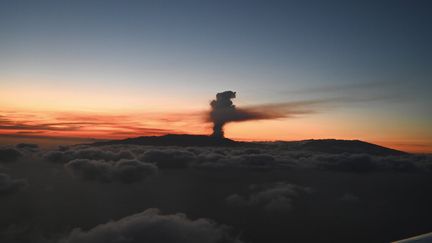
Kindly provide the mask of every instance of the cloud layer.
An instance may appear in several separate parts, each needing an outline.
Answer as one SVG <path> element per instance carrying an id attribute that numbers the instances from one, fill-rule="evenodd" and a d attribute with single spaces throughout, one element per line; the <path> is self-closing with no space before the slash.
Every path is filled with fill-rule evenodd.
<path id="1" fill-rule="evenodd" d="M 73 147 L 66 149 L 45 152 L 43 156 L 45 160 L 64 164 L 74 160 L 80 160 L 84 159 L 86 164 L 105 164 L 101 167 L 109 167 L 121 160 L 134 160 L 138 162 L 149 163 L 161 169 L 170 169 L 193 168 L 210 170 L 233 169 L 269 170 L 274 169 L 313 169 L 357 173 L 366 173 L 380 171 L 389 171 L 408 172 L 431 171 L 432 167 L 432 157 L 428 155 L 405 154 L 397 155 L 379 155 L 363 153 L 328 153 L 322 152 L 294 150 L 280 143 L 270 143 L 252 147 L 237 147 L 229 148 L 207 147 L 161 147 L 126 145 L 116 145 L 92 147 L 88 146 Z"/>
<path id="2" fill-rule="evenodd" d="M 155 165 L 135 160 L 122 159 L 118 161 L 114 162 L 109 162 L 101 160 L 79 159 L 75 159 L 65 164 L 65 168 L 69 171 L 74 175 L 83 179 L 88 180 L 94 180 L 102 182 L 110 182 L 117 181 L 125 183 L 131 183 L 140 181 L 148 177 L 157 173 L 158 169 Z"/>
<path id="3" fill-rule="evenodd" d="M 11 194 L 16 192 L 22 189 L 27 186 L 27 181 L 23 179 L 15 179 L 11 178 L 8 174 L 0 173 L 0 196 L 2 195 Z"/>
<path id="4" fill-rule="evenodd" d="M 269 212 L 274 212 L 278 213 L 283 212 L 287 212 L 291 210 L 296 199 L 312 192 L 310 188 L 297 185 L 291 184 L 285 182 L 281 182 L 268 185 L 250 185 L 250 194 L 246 196 L 242 196 L 238 194 L 233 194 L 229 196 L 224 201 L 229 205 L 237 207 L 250 207 L 259 208 Z"/>
<path id="5" fill-rule="evenodd" d="M 99 225 L 87 231 L 80 229 L 75 229 L 66 237 L 59 242 L 62 243 L 117 243 L 121 242 L 134 243 L 141 243 L 146 242 L 159 243 L 240 243 L 242 242 L 229 235 L 229 227 L 218 224 L 208 219 L 204 219 L 190 220 L 186 215 L 178 213 L 178 214 L 167 215 L 161 214 L 158 209 L 148 209 L 140 213 L 125 217 L 117 221 L 111 221 L 107 223 Z"/>
<path id="6" fill-rule="evenodd" d="M 431 216 L 427 214 L 432 198 L 430 194 L 431 188 L 432 157 L 428 155 L 400 154 L 396 155 L 376 155 L 374 150 L 370 155 L 363 150 L 338 153 L 332 150 L 321 150 L 301 149 L 296 144 L 277 142 L 273 143 L 238 144 L 231 147 L 203 147 L 149 146 L 126 144 L 93 146 L 87 145 L 60 147 L 55 150 L 39 149 L 35 152 L 28 152 L 36 146 L 28 145 L 13 146 L 7 147 L 22 153 L 18 163 L 2 164 L 0 176 L 0 195 L 8 195 L 0 199 L 0 242 L 33 242 L 48 243 L 61 241 L 66 243 L 83 242 L 239 242 L 236 232 L 241 232 L 241 240 L 245 242 L 268 242 L 278 238 L 283 242 L 385 242 L 402 238 L 402 233 L 416 233 L 405 231 L 413 218 L 419 223 L 415 230 L 424 231 Z M 26 181 L 18 178 L 25 178 L 32 184 L 23 191 Z M 145 210 L 156 207 L 171 214 L 162 214 L 155 209 Z M 377 234 L 374 230 L 378 226 L 385 228 Z M 231 225 L 233 232 L 229 228 L 220 224 Z M 172 212 L 184 212 L 187 216 Z"/>
<path id="7" fill-rule="evenodd" d="M 15 161 L 22 156 L 22 152 L 21 154 L 17 149 L 11 148 L 0 148 L 0 163 L 3 162 L 13 162 Z"/>

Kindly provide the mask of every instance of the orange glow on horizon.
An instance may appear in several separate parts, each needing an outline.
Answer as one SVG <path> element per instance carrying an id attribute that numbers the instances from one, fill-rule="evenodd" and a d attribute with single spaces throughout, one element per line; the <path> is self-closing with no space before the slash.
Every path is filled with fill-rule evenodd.
<path id="1" fill-rule="evenodd" d="M 122 114 L 71 112 L 0 112 L 0 135 L 12 137 L 57 138 L 110 139 L 121 139 L 140 136 L 156 136 L 168 134 L 211 134 L 211 124 L 205 122 L 205 112 L 196 111 L 188 113 L 156 113 L 136 114 L 126 113 Z M 408 152 L 425 153 L 432 153 L 432 144 L 426 139 L 412 139 L 406 134 L 393 134 L 393 136 L 371 132 L 370 130 L 353 130 L 349 127 L 342 124 L 334 127 L 334 121 L 323 119 L 317 124 L 317 118 L 299 118 L 272 120 L 252 121 L 237 123 L 230 123 L 225 126 L 225 137 L 241 141 L 294 141 L 298 140 L 332 138 L 353 140 L 357 139 Z M 367 134 L 378 134 L 373 136 Z"/>
<path id="2" fill-rule="evenodd" d="M 123 139 L 128 137 L 162 135 L 171 133 L 184 134 L 212 134 L 211 125 L 205 118 L 205 113 L 209 107 L 209 100 L 200 98 L 198 103 L 194 101 L 195 97 L 188 100 L 169 95 L 159 96 L 157 91 L 146 95 L 129 92 L 133 91 L 112 90 L 108 89 L 102 90 L 92 88 L 79 90 L 67 87 L 48 86 L 42 87 L 16 87 L 5 83 L 0 91 L 0 135 L 22 137 L 74 138 L 113 139 Z M 374 122 L 370 122 L 368 117 L 360 113 L 340 112 L 332 110 L 321 114 L 318 109 L 318 113 L 303 115 L 298 115 L 288 118 L 268 120 L 258 120 L 226 124 L 225 129 L 226 137 L 243 141 L 269 141 L 284 140 L 289 141 L 309 139 L 335 138 L 340 139 L 357 139 L 404 151 L 413 152 L 432 153 L 432 133 L 427 124 L 410 124 L 402 118 L 390 122 L 379 117 L 375 118 Z M 26 83 L 38 84 L 35 80 Z"/>

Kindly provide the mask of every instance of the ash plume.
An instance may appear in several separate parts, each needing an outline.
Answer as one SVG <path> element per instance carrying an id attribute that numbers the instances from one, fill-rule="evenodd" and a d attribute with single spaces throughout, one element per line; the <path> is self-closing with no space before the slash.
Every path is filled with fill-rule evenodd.
<path id="1" fill-rule="evenodd" d="M 231 116 L 236 113 L 236 108 L 231 99 L 236 98 L 236 92 L 230 91 L 226 91 L 221 93 L 217 93 L 216 99 L 211 101 L 210 105 L 211 105 L 210 119 L 213 123 L 213 132 L 212 136 L 219 137 L 224 137 L 223 126 L 231 120 Z"/>
<path id="2" fill-rule="evenodd" d="M 230 91 L 225 91 L 216 94 L 216 99 L 210 102 L 211 110 L 208 116 L 208 121 L 213 123 L 213 132 L 212 136 L 217 137 L 224 137 L 224 132 L 223 128 L 226 123 L 230 122 L 234 122 L 256 120 L 273 119 L 291 117 L 298 115 L 314 113 L 315 111 L 311 106 L 329 102 L 325 100 L 311 100 L 291 102 L 267 104 L 258 105 L 239 108 L 233 104 L 232 99 L 236 98 L 236 92 Z"/>
<path id="3" fill-rule="evenodd" d="M 262 107 L 258 106 L 246 108 L 238 108 L 233 104 L 232 99 L 236 98 L 236 92 L 230 91 L 226 91 L 216 94 L 216 99 L 211 101 L 211 110 L 209 115 L 209 119 L 213 124 L 213 132 L 212 136 L 217 137 L 224 137 L 224 133 L 223 128 L 225 124 L 229 122 L 254 120 L 269 119 L 280 118 L 286 116 L 285 112 L 280 112 L 280 107 L 276 107 L 279 105 L 266 105 Z"/>

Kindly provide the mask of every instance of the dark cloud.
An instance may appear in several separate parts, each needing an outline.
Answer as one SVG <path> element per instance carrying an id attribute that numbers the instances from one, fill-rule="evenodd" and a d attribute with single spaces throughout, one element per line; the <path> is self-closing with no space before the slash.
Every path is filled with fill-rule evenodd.
<path id="1" fill-rule="evenodd" d="M 61 163 L 65 163 L 70 161 L 74 159 L 81 159 L 98 160 L 113 161 L 117 161 L 121 159 L 134 159 L 134 155 L 130 152 L 126 150 L 112 151 L 107 148 L 97 148 L 85 147 L 84 148 L 66 149 L 62 148 L 61 150 L 55 151 L 49 151 L 44 154 L 44 158 L 50 162 Z"/>
<path id="2" fill-rule="evenodd" d="M 108 161 L 116 161 L 122 159 L 131 159 L 135 157 L 128 151 L 121 151 L 115 152 L 108 150 L 103 150 L 88 148 L 85 149 L 75 150 L 74 153 L 75 158 L 84 159 L 100 160 L 100 159 Z"/>
<path id="3" fill-rule="evenodd" d="M 15 146 L 19 149 L 37 149 L 40 147 L 36 144 L 28 143 L 20 143 Z"/>
<path id="4" fill-rule="evenodd" d="M 389 171 L 408 172 L 412 172 L 424 169 L 432 162 L 431 158 L 412 155 L 396 156 L 377 156 L 365 154 L 316 154 L 311 156 L 307 159 L 303 159 L 303 162 L 309 162 L 316 165 L 319 168 L 347 172 L 354 172 L 361 173 L 377 171 Z"/>
<path id="5" fill-rule="evenodd" d="M 152 243 L 241 243 L 241 241 L 233 237 L 229 233 L 229 227 L 218 224 L 208 219 L 203 219 L 191 220 L 185 215 L 180 213 L 169 215 L 162 215 L 158 209 L 148 209 L 143 212 L 126 217 L 116 221 L 111 221 L 107 223 L 99 225 L 87 231 L 78 228 L 73 230 L 70 234 L 60 241 L 60 243 L 116 243 L 120 242 L 135 243 L 151 242 Z"/>
<path id="6" fill-rule="evenodd" d="M 361 199 L 358 196 L 352 193 L 346 193 L 340 197 L 340 200 L 345 202 L 352 203 L 358 202 Z"/>
<path id="7" fill-rule="evenodd" d="M 20 143 L 16 145 L 16 148 L 26 151 L 33 152 L 37 152 L 39 148 L 39 145 L 38 144 L 28 143 Z"/>
<path id="8" fill-rule="evenodd" d="M 65 168 L 72 173 L 72 174 L 85 180 L 94 180 L 102 182 L 112 182 L 117 181 L 125 183 L 131 183 L 140 181 L 152 175 L 156 174 L 158 170 L 156 166 L 150 163 L 147 163 L 136 160 L 131 160 L 123 159 L 116 162 L 109 162 L 101 160 L 81 159 L 75 159 L 65 164 Z"/>
<path id="9" fill-rule="evenodd" d="M 21 153 L 17 150 L 13 148 L 0 148 L 0 162 L 11 162 L 15 161 L 22 156 L 22 153 Z"/>
<path id="10" fill-rule="evenodd" d="M 344 153 L 340 154 L 316 152 L 312 151 L 304 151 L 282 150 L 276 146 L 268 146 L 267 149 L 243 149 L 239 148 L 222 151 L 210 151 L 199 155 L 195 166 L 205 168 L 219 168 L 224 167 L 231 168 L 235 167 L 254 168 L 303 168 L 332 170 L 344 172 L 356 172 L 361 173 L 377 171 L 390 171 L 407 172 L 426 171 L 430 170 L 432 163 L 432 156 L 428 155 L 415 155 L 411 154 L 382 156 L 378 155 L 359 153 Z M 249 150 L 253 152 L 244 152 Z"/>
<path id="11" fill-rule="evenodd" d="M 375 163 L 375 162 L 371 156 L 363 154 L 355 154 L 353 155 L 349 154 L 344 155 L 321 156 L 317 158 L 319 162 L 319 166 L 323 168 L 334 170 L 353 172 L 368 172 L 377 170 L 379 168 L 379 164 Z"/>
<path id="12" fill-rule="evenodd" d="M 160 169 L 167 168 L 184 168 L 188 167 L 190 163 L 194 162 L 196 158 L 196 155 L 188 151 L 184 150 L 176 149 L 178 150 L 170 149 L 163 150 L 154 150 L 146 151 L 139 159 L 146 162 L 155 163 Z"/>
<path id="13" fill-rule="evenodd" d="M 143 162 L 153 163 L 161 169 L 178 168 L 186 168 L 190 167 L 204 169 L 231 169 L 236 168 L 258 170 L 309 168 L 344 172 L 365 173 L 377 171 L 392 171 L 405 172 L 432 171 L 432 156 L 426 155 L 403 154 L 399 155 L 379 155 L 363 153 L 343 153 L 307 151 L 297 150 L 276 142 L 263 144 L 259 146 L 249 147 L 169 147 L 126 145 L 114 145 L 93 147 L 87 146 L 71 147 L 67 149 L 49 151 L 44 153 L 43 158 L 48 161 L 56 163 L 66 163 L 75 159 L 85 159 L 112 163 L 124 159 L 132 160 L 137 159 Z"/>
<path id="14" fill-rule="evenodd" d="M 44 159 L 50 162 L 59 163 L 65 163 L 73 159 L 73 152 L 65 151 L 48 151 L 43 155 Z"/>
<path id="15" fill-rule="evenodd" d="M 298 198 L 307 194 L 311 193 L 312 190 L 310 188 L 287 183 L 282 182 L 266 185 L 252 185 L 250 189 L 251 191 L 250 195 L 246 196 L 242 196 L 238 194 L 233 194 L 227 197 L 224 201 L 229 205 L 239 207 L 257 207 L 269 212 L 285 212 L 290 211 L 293 207 L 294 201 Z"/>
<path id="16" fill-rule="evenodd" d="M 55 243 L 55 240 L 49 240 L 45 237 L 43 236 L 43 232 L 41 232 L 32 228 L 27 225 L 23 225 L 15 224 L 13 223 L 4 228 L 0 229 L 0 240 L 1 242 L 10 243 L 23 243 L 27 242 L 32 243 Z"/>
<path id="17" fill-rule="evenodd" d="M 23 179 L 15 179 L 11 178 L 8 174 L 0 173 L 0 195 L 2 195 L 14 193 L 18 191 L 27 186 L 27 181 Z"/>
<path id="18" fill-rule="evenodd" d="M 199 147 L 150 147 L 143 149 L 134 149 L 134 154 L 142 154 L 138 156 L 140 161 L 154 163 L 160 168 L 186 168 L 190 167 L 199 168 L 239 168 L 262 169 L 267 169 L 284 167 L 284 165 L 279 164 L 279 161 L 272 155 L 257 149 L 243 148 L 221 148 Z"/>
<path id="19" fill-rule="evenodd" d="M 224 155 L 216 153 L 212 153 L 208 154 L 204 154 L 199 157 L 199 162 L 194 165 L 196 168 L 207 169 L 231 169 L 235 168 L 246 169 L 265 170 L 277 168 L 289 168 L 288 164 L 284 165 L 279 163 L 272 155 L 266 154 L 241 154 L 237 155 L 233 154 L 226 154 Z"/>
<path id="20" fill-rule="evenodd" d="M 150 163 L 147 163 L 136 160 L 125 160 L 123 159 L 115 163 L 114 168 L 112 168 L 113 172 L 113 178 L 122 182 L 131 183 L 143 180 L 149 176 L 157 174 L 158 168 L 154 165 Z"/>
<path id="21" fill-rule="evenodd" d="M 274 166 L 276 161 L 274 157 L 270 155 L 266 154 L 246 154 L 242 156 L 241 159 L 240 163 L 247 166 L 255 166 L 259 167 L 264 166 Z"/>
<path id="22" fill-rule="evenodd" d="M 225 224 L 233 226 L 236 232 L 242 232 L 242 239 L 246 242 L 306 242 L 386 242 L 426 230 L 431 217 L 427 213 L 432 201 L 430 172 L 432 161 L 430 155 L 377 155 L 361 153 L 340 153 L 299 150 L 275 143 L 256 143 L 229 147 L 203 146 L 188 147 L 135 145 L 110 145 L 98 146 L 84 145 L 64 147 L 46 153 L 32 154 L 23 152 L 19 163 L 4 165 L 7 172 L 15 178 L 27 178 L 32 184 L 24 191 L 0 199 L 0 242 L 16 243 L 41 242 L 36 239 L 54 239 L 48 242 L 57 242 L 59 234 L 63 242 L 117 242 L 121 240 L 132 242 L 157 242 L 162 233 L 172 238 L 163 238 L 158 242 L 197 242 L 207 242 L 208 238 L 197 239 L 191 236 L 186 240 L 180 237 L 191 232 L 178 225 L 168 228 L 159 223 L 143 226 L 135 216 L 124 217 L 154 206 L 170 212 L 185 212 L 191 218 L 208 217 Z M 156 213 L 145 217 L 147 222 L 169 216 Z M 157 176 L 153 176 L 157 166 L 182 169 L 160 171 Z M 41 162 L 52 156 L 52 161 L 58 161 L 67 165 Z M 407 228 L 413 220 L 418 222 L 411 232 Z M 188 225 L 197 220 L 186 219 Z M 215 224 L 214 229 L 221 229 L 220 225 Z M 71 227 L 81 227 L 71 232 Z M 94 181 L 85 183 L 80 179 Z M 103 184 L 93 182 L 112 182 Z"/>
<path id="23" fill-rule="evenodd" d="M 70 171 L 74 175 L 78 177 L 82 178 L 86 180 L 96 180 L 104 182 L 112 182 L 112 173 L 111 168 L 113 167 L 111 164 L 101 160 L 77 159 L 75 159 L 65 164 L 65 168 Z"/>

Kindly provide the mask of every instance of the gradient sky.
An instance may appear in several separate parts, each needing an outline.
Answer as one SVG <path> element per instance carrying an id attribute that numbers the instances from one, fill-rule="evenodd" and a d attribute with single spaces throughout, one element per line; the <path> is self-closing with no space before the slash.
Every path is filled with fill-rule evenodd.
<path id="1" fill-rule="evenodd" d="M 171 133 L 211 133 L 211 124 L 206 123 L 205 112 L 217 92 L 232 90 L 239 92 L 234 102 L 238 106 L 317 100 L 326 101 L 306 108 L 310 112 L 280 119 L 231 123 L 226 128 L 226 137 L 244 140 L 293 140 L 315 138 L 359 139 L 409 151 L 432 152 L 432 30 L 432 2 L 427 0 L 355 1 L 154 1 L 0 1 L 0 132 L 5 139 L 22 136 L 114 138 Z"/>

